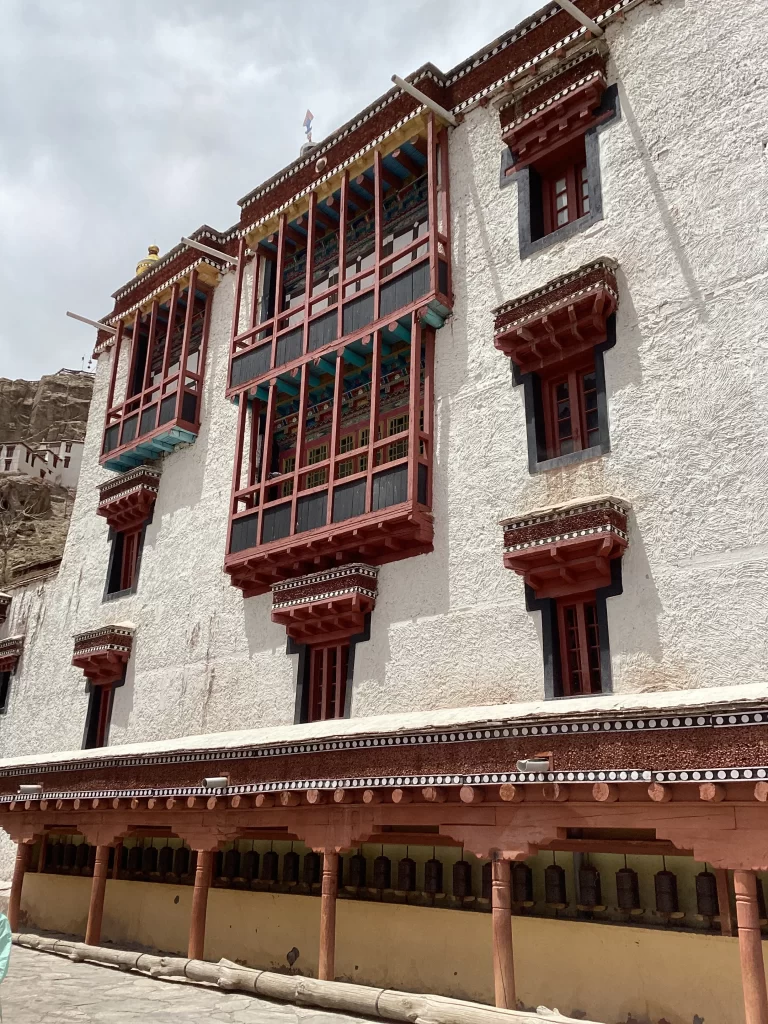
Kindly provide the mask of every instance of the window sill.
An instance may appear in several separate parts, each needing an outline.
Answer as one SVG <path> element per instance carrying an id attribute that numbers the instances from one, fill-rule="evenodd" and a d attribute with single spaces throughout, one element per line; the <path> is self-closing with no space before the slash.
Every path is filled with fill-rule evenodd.
<path id="1" fill-rule="evenodd" d="M 102 603 L 111 602 L 123 598 L 135 595 L 137 591 L 136 585 L 134 587 L 112 593 L 105 593 L 102 600 Z"/>
<path id="2" fill-rule="evenodd" d="M 592 447 L 550 459 L 537 462 L 531 470 L 532 473 L 540 473 L 562 468 L 574 464 L 601 457 L 602 455 L 607 454 L 610 449 L 607 444 L 602 443 Z"/>
<path id="3" fill-rule="evenodd" d="M 596 203 L 597 209 L 537 239 L 520 243 L 520 260 L 524 259 L 550 246 L 567 240 L 585 230 L 593 224 L 603 220 L 602 205 Z"/>

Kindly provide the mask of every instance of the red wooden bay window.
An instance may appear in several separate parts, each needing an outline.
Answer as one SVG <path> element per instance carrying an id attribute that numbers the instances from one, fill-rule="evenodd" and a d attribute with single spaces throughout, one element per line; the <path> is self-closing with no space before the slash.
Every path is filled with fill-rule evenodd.
<path id="1" fill-rule="evenodd" d="M 557 603 L 557 614 L 561 667 L 561 683 L 563 696 L 588 694 L 601 692 L 600 640 L 597 607 L 594 593 L 583 597 L 559 599 Z"/>
<path id="2" fill-rule="evenodd" d="M 343 643 L 337 645 L 322 647 L 313 646 L 309 648 L 308 655 L 309 690 L 307 712 L 307 722 L 344 718 L 347 674 L 349 661 L 349 643 Z"/>

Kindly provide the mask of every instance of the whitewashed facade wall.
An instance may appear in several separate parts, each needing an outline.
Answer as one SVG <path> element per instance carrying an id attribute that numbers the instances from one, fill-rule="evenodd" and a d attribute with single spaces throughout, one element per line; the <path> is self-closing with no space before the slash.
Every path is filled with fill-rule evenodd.
<path id="1" fill-rule="evenodd" d="M 768 513 L 765 496 L 768 421 L 767 298 L 768 106 L 758 50 L 751 41 L 768 33 L 768 14 L 759 0 L 733 5 L 666 0 L 640 6 L 608 30 L 610 80 L 619 83 L 621 119 L 599 135 L 604 221 L 521 262 L 518 255 L 516 188 L 499 189 L 501 136 L 497 111 L 490 107 L 472 110 L 450 138 L 455 306 L 453 318 L 436 336 L 435 552 L 382 566 L 370 640 L 356 647 L 352 705 L 353 716 L 532 700 L 544 695 L 540 615 L 526 612 L 522 580 L 503 567 L 500 519 L 544 505 L 608 492 L 632 504 L 629 547 L 623 559 L 623 595 L 607 601 L 614 690 L 623 693 L 756 682 L 764 671 L 768 649 Z M 145 542 L 137 593 L 103 602 L 109 554 L 107 522 L 96 515 L 97 486 L 111 475 L 98 464 L 112 354 L 100 356 L 78 491 L 64 558 L 56 581 L 16 591 L 5 634 L 26 633 L 25 650 L 0 727 L 0 756 L 81 747 L 87 706 L 84 677 L 71 664 L 72 634 L 109 623 L 132 623 L 137 631 L 125 684 L 116 691 L 110 744 L 293 722 L 297 658 L 286 654 L 285 629 L 270 622 L 270 595 L 244 600 L 222 572 L 237 409 L 224 398 L 233 294 L 232 274 L 215 290 L 199 438 L 163 459 L 159 496 Z M 522 388 L 513 386 L 509 361 L 493 347 L 493 308 L 601 255 L 617 259 L 620 294 L 616 346 L 604 355 L 612 451 L 599 459 L 538 475 L 529 475 Z"/>

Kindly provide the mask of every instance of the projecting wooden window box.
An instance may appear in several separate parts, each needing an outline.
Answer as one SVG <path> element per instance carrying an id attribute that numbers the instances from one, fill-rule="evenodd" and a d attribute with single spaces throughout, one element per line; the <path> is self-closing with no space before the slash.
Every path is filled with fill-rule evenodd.
<path id="1" fill-rule="evenodd" d="M 193 268 L 187 284 L 176 282 L 165 295 L 154 300 L 148 313 L 139 311 L 118 321 L 100 462 L 109 469 L 125 471 L 170 451 L 180 444 L 194 441 L 199 430 L 201 397 L 210 313 L 210 288 L 199 272 Z M 127 372 L 126 392 L 122 400 L 115 401 L 115 389 L 122 354 Z M 210 266 L 203 264 L 205 279 L 213 284 L 217 275 Z"/>

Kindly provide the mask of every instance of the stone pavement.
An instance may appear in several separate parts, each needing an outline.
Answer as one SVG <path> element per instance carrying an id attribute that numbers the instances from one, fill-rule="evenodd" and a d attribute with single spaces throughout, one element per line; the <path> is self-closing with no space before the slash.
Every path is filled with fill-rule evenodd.
<path id="1" fill-rule="evenodd" d="M 141 1021 L 145 1024 L 335 1024 L 362 1024 L 367 1019 L 308 1008 L 276 1003 L 239 993 L 228 994 L 216 989 L 196 986 L 183 982 L 156 981 L 134 973 L 126 974 L 112 968 L 85 963 L 74 963 L 64 958 L 14 946 L 8 976 L 0 987 L 3 1024 L 126 1024 Z"/>

